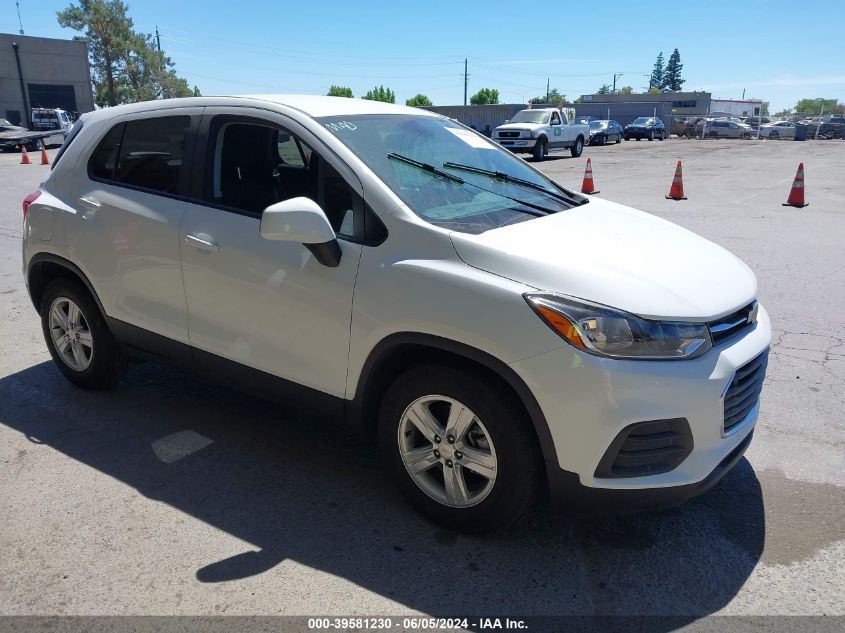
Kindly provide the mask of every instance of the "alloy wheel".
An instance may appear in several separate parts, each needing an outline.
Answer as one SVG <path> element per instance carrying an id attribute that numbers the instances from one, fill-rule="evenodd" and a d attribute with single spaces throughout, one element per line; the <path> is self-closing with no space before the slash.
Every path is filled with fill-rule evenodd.
<path id="1" fill-rule="evenodd" d="M 464 508 L 477 505 L 490 494 L 496 479 L 498 464 L 495 447 L 488 431 L 482 422 L 468 406 L 453 398 L 441 395 L 426 395 L 413 401 L 403 412 L 398 428 L 398 446 L 402 461 L 408 473 L 420 489 L 437 502 L 451 507 Z"/>
<path id="2" fill-rule="evenodd" d="M 72 370 L 81 372 L 86 370 L 91 364 L 94 352 L 93 339 L 87 320 L 77 304 L 67 297 L 57 297 L 50 306 L 48 321 L 51 338 L 56 351 L 64 363 Z"/>

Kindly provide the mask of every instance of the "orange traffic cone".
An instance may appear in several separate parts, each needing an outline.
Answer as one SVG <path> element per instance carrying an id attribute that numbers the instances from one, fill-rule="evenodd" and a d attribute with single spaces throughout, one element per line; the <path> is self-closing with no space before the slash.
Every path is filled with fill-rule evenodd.
<path id="1" fill-rule="evenodd" d="M 595 194 L 600 192 L 595 187 L 593 179 L 592 166 L 591 159 L 588 157 L 581 189 L 581 193 L 590 194 Z"/>
<path id="2" fill-rule="evenodd" d="M 25 145 L 21 145 L 21 153 L 22 155 L 20 164 L 27 164 L 25 165 L 31 164 Z"/>
<path id="3" fill-rule="evenodd" d="M 678 160 L 672 184 L 670 188 L 669 194 L 665 196 L 667 199 L 680 200 L 686 200 L 687 198 L 684 194 L 682 178 L 682 164 L 681 160 Z"/>
<path id="4" fill-rule="evenodd" d="M 802 208 L 809 205 L 804 200 L 804 168 L 803 163 L 800 163 L 798 167 L 796 175 L 786 203 L 781 206 L 790 206 L 800 208 Z"/>
<path id="5" fill-rule="evenodd" d="M 42 142 L 40 143 L 41 153 L 41 165 L 48 165 L 50 164 L 49 160 L 44 143 Z"/>

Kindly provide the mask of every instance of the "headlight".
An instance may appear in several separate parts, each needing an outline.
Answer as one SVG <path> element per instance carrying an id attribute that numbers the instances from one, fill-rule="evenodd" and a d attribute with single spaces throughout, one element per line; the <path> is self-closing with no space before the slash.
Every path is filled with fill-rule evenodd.
<path id="1" fill-rule="evenodd" d="M 532 131 L 526 131 L 524 133 L 527 138 L 534 138 L 534 132 Z"/>
<path id="2" fill-rule="evenodd" d="M 608 307 L 550 294 L 525 294 L 526 301 L 551 329 L 575 347 L 590 354 L 614 358 L 641 359 L 685 359 L 697 357 L 707 352 L 713 346 L 706 323 L 697 323 L 649 320 Z"/>

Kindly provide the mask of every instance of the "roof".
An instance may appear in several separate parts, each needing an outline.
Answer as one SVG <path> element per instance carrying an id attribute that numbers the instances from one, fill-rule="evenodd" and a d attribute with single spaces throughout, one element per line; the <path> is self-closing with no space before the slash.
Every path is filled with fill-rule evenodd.
<path id="1" fill-rule="evenodd" d="M 313 95 L 279 94 L 263 94 L 257 95 L 207 96 L 149 101 L 101 109 L 87 115 L 86 118 L 103 118 L 124 114 L 177 107 L 203 106 L 250 105 L 260 106 L 269 104 L 296 109 L 311 117 L 375 114 L 402 114 L 433 117 L 440 115 L 417 108 L 355 98 L 335 97 Z"/>

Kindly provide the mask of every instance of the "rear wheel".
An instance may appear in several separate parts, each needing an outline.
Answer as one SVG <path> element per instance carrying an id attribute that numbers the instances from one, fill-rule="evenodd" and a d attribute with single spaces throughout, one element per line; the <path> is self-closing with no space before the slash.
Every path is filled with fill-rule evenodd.
<path id="1" fill-rule="evenodd" d="M 106 389 L 117 383 L 127 367 L 127 358 L 110 331 L 97 305 L 85 287 L 77 281 L 66 278 L 58 278 L 49 284 L 43 294 L 40 310 L 44 337 L 51 355 L 58 368 L 68 380 L 81 387 L 92 389 Z"/>
<path id="2" fill-rule="evenodd" d="M 770 139 L 777 140 L 779 137 L 779 132 L 775 130 L 774 130 L 769 133 L 768 138 Z"/>
<path id="3" fill-rule="evenodd" d="M 616 142 L 617 144 L 621 143 L 622 139 L 622 135 L 620 134 L 618 135 L 617 136 Z"/>
<path id="4" fill-rule="evenodd" d="M 583 148 L 583 139 L 579 136 L 576 140 L 574 145 L 570 149 L 572 158 L 578 158 L 582 154 Z"/>
<path id="5" fill-rule="evenodd" d="M 426 365 L 408 370 L 396 379 L 383 398 L 379 418 L 379 440 L 382 454 L 390 475 L 403 494 L 416 509 L 431 520 L 456 530 L 473 533 L 492 530 L 507 524 L 522 514 L 535 500 L 542 484 L 542 465 L 535 437 L 523 408 L 487 378 L 468 369 L 439 365 Z"/>
<path id="6" fill-rule="evenodd" d="M 540 138 L 535 145 L 532 153 L 534 160 L 539 161 L 543 161 L 548 152 L 547 149 L 547 142 L 545 138 Z"/>

